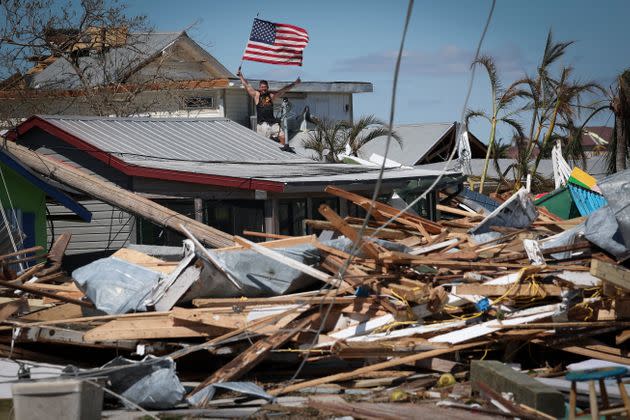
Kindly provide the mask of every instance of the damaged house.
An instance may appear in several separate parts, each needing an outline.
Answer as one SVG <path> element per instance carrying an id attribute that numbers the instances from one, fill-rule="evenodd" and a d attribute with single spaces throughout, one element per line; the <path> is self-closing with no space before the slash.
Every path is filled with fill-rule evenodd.
<path id="1" fill-rule="evenodd" d="M 229 234 L 241 234 L 245 230 L 275 234 L 302 235 L 308 231 L 304 219 L 319 219 L 318 207 L 326 203 L 342 216 L 363 216 L 363 210 L 344 199 L 332 197 L 323 191 L 327 185 L 337 185 L 349 191 L 370 195 L 379 176 L 379 168 L 342 164 L 323 164 L 280 150 L 276 143 L 259 135 L 235 122 L 225 118 L 201 119 L 113 118 L 99 117 L 34 116 L 19 125 L 10 137 L 19 145 L 79 169 L 91 175 L 148 198 L 169 208 Z M 105 202 L 84 196 L 78 200 L 93 214 L 93 222 L 88 224 L 71 220 L 60 220 L 68 211 L 56 206 L 49 207 L 57 231 L 70 231 L 74 235 L 67 254 L 115 250 L 128 243 L 180 245 L 182 237 L 133 214 L 119 210 L 114 201 Z M 442 172 L 411 168 L 396 168 L 385 171 L 381 192 L 384 196 L 412 181 L 424 180 L 431 183 Z M 460 178 L 454 175 L 443 177 L 443 184 L 461 182 Z M 427 202 L 429 206 L 435 206 L 435 191 Z"/>

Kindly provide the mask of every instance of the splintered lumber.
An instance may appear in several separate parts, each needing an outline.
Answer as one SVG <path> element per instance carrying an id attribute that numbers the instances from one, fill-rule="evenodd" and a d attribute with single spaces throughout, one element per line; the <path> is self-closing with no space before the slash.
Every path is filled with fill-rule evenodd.
<path id="1" fill-rule="evenodd" d="M 300 315 L 295 308 L 290 310 L 258 319 L 241 328 L 233 330 L 223 335 L 214 338 L 204 343 L 190 346 L 172 353 L 169 356 L 175 360 L 191 353 L 202 350 L 210 350 L 216 346 L 227 340 L 235 337 L 246 332 L 250 334 L 259 332 L 258 330 L 274 324 L 287 316 L 294 314 L 296 317 Z M 307 309 L 309 308 L 303 305 L 300 309 Z"/>
<path id="2" fill-rule="evenodd" d="M 263 360 L 269 351 L 285 343 L 303 329 L 321 316 L 320 312 L 316 312 L 305 316 L 290 323 L 285 328 L 266 338 L 261 339 L 255 343 L 230 362 L 218 370 L 194 389 L 189 396 L 193 395 L 200 391 L 208 385 L 217 382 L 223 382 L 237 380 Z"/>
<path id="3" fill-rule="evenodd" d="M 504 296 L 509 297 L 529 297 L 552 296 L 561 296 L 562 290 L 559 286 L 546 284 L 538 284 L 535 286 L 530 283 L 524 283 L 516 285 L 511 284 L 503 285 L 495 285 L 473 284 L 468 284 L 454 285 L 452 293 L 458 295 Z"/>
<path id="4" fill-rule="evenodd" d="M 93 303 L 86 301 L 80 300 L 65 296 L 40 290 L 35 287 L 24 285 L 13 284 L 4 280 L 0 280 L 0 286 L 15 289 L 21 290 L 33 294 L 48 297 L 53 299 L 88 307 L 94 307 Z"/>
<path id="5" fill-rule="evenodd" d="M 594 258 L 592 259 L 590 273 L 595 276 L 613 285 L 622 289 L 627 292 L 630 291 L 630 270 L 620 266 L 603 261 Z"/>
<path id="6" fill-rule="evenodd" d="M 17 251 L 12 253 L 0 255 L 0 261 L 5 261 L 17 256 L 34 252 L 44 251 L 42 250 L 44 249 L 40 246 L 34 246 L 36 247 L 31 247 L 26 249 L 20 250 Z M 14 261 L 10 261 L 11 263 Z"/>
<path id="7" fill-rule="evenodd" d="M 364 236 L 372 236 L 383 239 L 393 240 L 406 238 L 410 235 L 403 231 L 397 229 L 385 228 L 378 230 L 374 227 L 366 226 L 364 230 Z M 305 224 L 315 230 L 334 230 L 335 226 L 329 221 L 306 219 Z M 348 223 L 348 226 L 358 232 L 362 225 Z"/>
<path id="8" fill-rule="evenodd" d="M 223 232 L 181 214 L 144 197 L 129 191 L 109 182 L 47 156 L 30 150 L 11 141 L 7 141 L 5 146 L 11 154 L 34 170 L 50 178 L 61 182 L 86 194 L 123 210 L 143 217 L 160 226 L 165 226 L 183 234 L 180 225 L 184 225 L 201 241 L 213 247 L 224 247 L 233 244 L 233 237 Z"/>
<path id="9" fill-rule="evenodd" d="M 322 204 L 319 208 L 319 212 L 332 224 L 334 228 L 355 243 L 359 244 L 361 250 L 371 258 L 378 259 L 379 251 L 375 244 L 363 240 L 363 238 L 359 236 L 359 231 L 358 231 L 351 227 L 331 208 L 327 204 Z"/>
<path id="10" fill-rule="evenodd" d="M 463 210 L 455 208 L 440 204 L 436 204 L 436 209 L 439 211 L 443 212 L 457 215 L 465 217 L 479 217 L 480 215 L 476 213 Z"/>
<path id="11" fill-rule="evenodd" d="M 24 308 L 28 307 L 27 301 L 24 299 L 16 299 L 12 301 L 0 304 L 0 322 L 4 321 L 16 312 Z"/>
<path id="12" fill-rule="evenodd" d="M 348 200 L 362 207 L 367 211 L 371 209 L 389 218 L 393 217 L 401 213 L 399 210 L 386 204 L 371 200 L 360 195 L 346 191 L 340 188 L 332 186 L 327 186 L 324 190 L 328 193 Z M 439 224 L 404 211 L 397 219 L 399 223 L 411 226 L 417 229 L 420 228 L 424 229 L 431 234 L 436 234 L 441 232 L 442 228 Z"/>
<path id="13" fill-rule="evenodd" d="M 277 239 L 284 239 L 291 238 L 291 236 L 286 235 L 276 234 L 261 232 L 251 231 L 247 230 L 243 230 L 243 235 L 246 236 L 260 237 L 264 238 Z"/>
<path id="14" fill-rule="evenodd" d="M 128 318 L 115 319 L 101 326 L 92 329 L 86 332 L 83 337 L 85 342 L 117 341 L 124 340 L 155 339 L 186 338 L 187 337 L 215 337 L 223 334 L 230 329 L 196 322 L 182 323 L 177 323 L 175 319 L 171 318 L 167 315 L 160 316 Z"/>
<path id="15" fill-rule="evenodd" d="M 308 387 L 316 386 L 333 382 L 345 381 L 357 378 L 366 373 L 387 369 L 406 364 L 412 364 L 417 361 L 427 359 L 462 350 L 483 346 L 491 342 L 489 341 L 479 341 L 470 343 L 455 345 L 448 348 L 442 348 L 419 353 L 403 357 L 396 358 L 383 362 L 367 366 L 351 371 L 327 376 L 271 390 L 268 393 L 275 396 L 292 392 Z"/>
<path id="16" fill-rule="evenodd" d="M 200 298 L 192 300 L 193 305 L 200 308 L 209 308 L 234 307 L 243 308 L 249 306 L 275 304 L 273 305 L 294 304 L 308 304 L 315 305 L 335 303 L 338 304 L 357 304 L 370 303 L 374 302 L 374 298 L 360 298 L 352 296 L 337 296 L 305 297 L 279 296 L 281 297 L 267 298 Z"/>

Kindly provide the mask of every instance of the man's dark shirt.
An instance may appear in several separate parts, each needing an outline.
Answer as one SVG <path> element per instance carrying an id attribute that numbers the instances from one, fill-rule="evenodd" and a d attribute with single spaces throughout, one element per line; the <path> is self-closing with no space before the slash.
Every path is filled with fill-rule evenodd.
<path id="1" fill-rule="evenodd" d="M 274 115 L 273 110 L 273 105 L 271 96 L 269 93 L 260 94 L 258 104 L 256 105 L 257 115 L 257 123 L 260 124 L 265 122 L 271 125 L 278 122 Z"/>

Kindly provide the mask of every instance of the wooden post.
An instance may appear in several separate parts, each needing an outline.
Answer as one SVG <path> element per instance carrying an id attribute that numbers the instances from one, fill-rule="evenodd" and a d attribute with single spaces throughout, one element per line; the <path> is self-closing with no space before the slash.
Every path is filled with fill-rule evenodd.
<path id="1" fill-rule="evenodd" d="M 202 223 L 203 223 L 203 202 L 201 198 L 197 197 L 194 198 L 194 202 L 195 220 Z"/>

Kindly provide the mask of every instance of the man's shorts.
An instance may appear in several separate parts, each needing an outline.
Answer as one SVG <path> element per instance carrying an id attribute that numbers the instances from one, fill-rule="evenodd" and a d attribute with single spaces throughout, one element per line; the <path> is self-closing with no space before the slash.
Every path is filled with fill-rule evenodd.
<path id="1" fill-rule="evenodd" d="M 268 138 L 276 137 L 279 136 L 280 130 L 280 125 L 277 123 L 270 125 L 266 122 L 264 122 L 257 125 L 257 133 L 262 135 Z"/>

